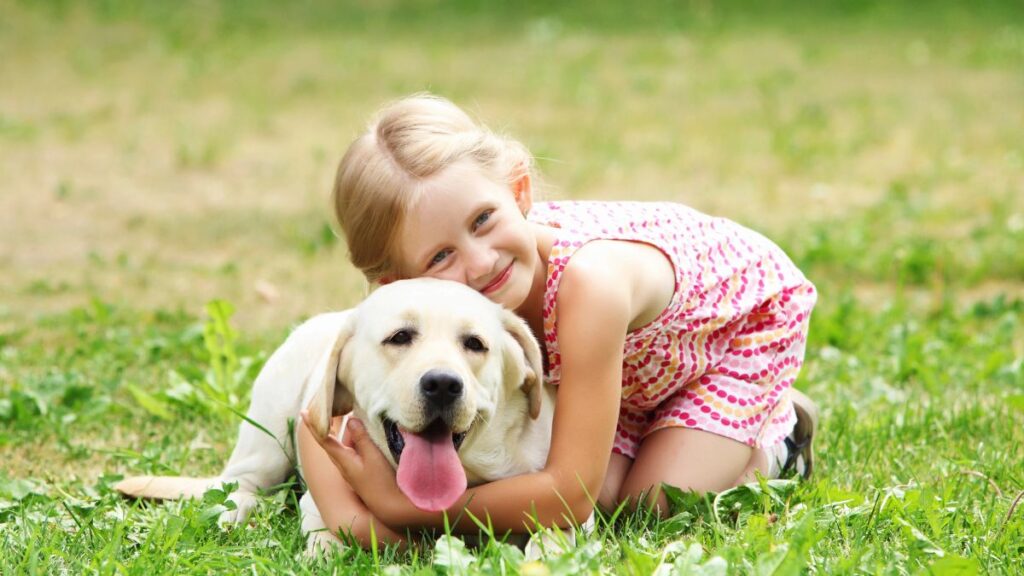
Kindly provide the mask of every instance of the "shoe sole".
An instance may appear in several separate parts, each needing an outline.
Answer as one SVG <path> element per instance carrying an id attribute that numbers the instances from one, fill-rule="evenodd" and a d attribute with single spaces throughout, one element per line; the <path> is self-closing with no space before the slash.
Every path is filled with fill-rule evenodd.
<path id="1" fill-rule="evenodd" d="M 808 479 L 813 472 L 813 442 L 815 431 L 818 427 L 819 417 L 819 410 L 816 403 L 797 389 L 791 388 L 791 398 L 797 417 L 797 422 L 793 434 L 793 440 L 799 445 L 803 445 L 806 439 L 806 444 L 800 454 L 803 458 L 805 470 L 802 477 Z"/>

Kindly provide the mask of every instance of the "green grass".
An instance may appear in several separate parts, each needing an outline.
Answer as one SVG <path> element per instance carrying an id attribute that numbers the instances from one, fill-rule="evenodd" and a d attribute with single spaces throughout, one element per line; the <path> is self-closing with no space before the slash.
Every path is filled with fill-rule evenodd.
<path id="1" fill-rule="evenodd" d="M 935 569 L 961 564 L 979 572 L 1012 573 L 1024 557 L 1024 509 L 1010 514 L 1011 503 L 1023 490 L 1024 433 L 1018 423 L 1024 418 L 1024 301 L 999 298 L 959 309 L 949 300 L 934 310 L 916 311 L 900 298 L 881 309 L 866 308 L 850 294 L 825 294 L 816 314 L 804 385 L 824 406 L 826 424 L 818 441 L 818 473 L 812 482 L 771 486 L 766 493 L 725 493 L 713 508 L 702 501 L 679 497 L 677 515 L 662 521 L 628 514 L 584 537 L 571 552 L 550 558 L 544 565 L 554 573 L 574 573 L 579 566 L 601 572 L 650 573 L 661 563 L 688 563 L 696 543 L 708 571 L 722 563 L 729 573 L 748 573 L 778 561 L 779 574 L 808 567 L 827 573 Z M 0 555 L 9 571 L 122 571 L 130 573 L 224 570 L 314 571 L 320 568 L 302 559 L 293 491 L 284 490 L 264 500 L 249 528 L 222 532 L 215 524 L 225 495 L 211 492 L 203 502 L 155 506 L 126 503 L 110 491 L 117 473 L 214 473 L 227 452 L 238 420 L 201 395 L 182 393 L 181 384 L 209 381 L 215 365 L 258 366 L 266 343 L 234 342 L 226 348 L 203 339 L 224 323 L 210 318 L 205 327 L 183 314 L 140 314 L 97 302 L 89 308 L 47 318 L 39 329 L 3 334 L 5 391 L 0 403 L 0 446 L 26 460 L 45 450 L 70 476 L 56 476 L 42 468 L 26 478 L 0 478 L 0 522 L 6 533 Z M 334 567 L 357 570 L 393 565 L 407 571 L 432 570 L 432 543 L 416 554 L 351 551 L 332 561 Z M 489 573 L 529 568 L 511 547 L 493 544 L 461 558 L 470 568 Z M 160 407 L 139 402 L 127 385 L 150 389 Z M 227 381 L 244 382 L 245 370 L 237 370 Z M 111 440 L 112 430 L 132 440 Z"/>
<path id="2" fill-rule="evenodd" d="M 798 573 L 961 574 L 1024 573 L 1024 212 L 1024 10 L 1019 3 L 779 2 L 482 3 L 478 2 L 293 3 L 243 2 L 0 2 L 0 79 L 0 131 L 0 395 L 0 573 L 439 573 L 793 574 Z M 304 560 L 293 489 L 266 496 L 247 527 L 224 531 L 215 525 L 226 495 L 211 491 L 203 501 L 153 506 L 122 501 L 110 489 L 123 474 L 215 474 L 229 453 L 239 422 L 252 377 L 292 325 L 313 313 L 350 306 L 363 290 L 330 226 L 325 200 L 334 162 L 370 112 L 383 101 L 425 88 L 452 97 L 493 125 L 521 137 L 536 155 L 551 197 L 679 200 L 750 225 L 780 242 L 821 290 L 800 383 L 825 410 L 813 481 L 740 488 L 705 500 L 674 493 L 675 515 L 663 521 L 629 513 L 605 519 L 573 549 L 527 565 L 515 548 L 494 541 L 472 551 L 449 539 L 429 540 L 413 552 L 351 550 L 322 564 Z"/>

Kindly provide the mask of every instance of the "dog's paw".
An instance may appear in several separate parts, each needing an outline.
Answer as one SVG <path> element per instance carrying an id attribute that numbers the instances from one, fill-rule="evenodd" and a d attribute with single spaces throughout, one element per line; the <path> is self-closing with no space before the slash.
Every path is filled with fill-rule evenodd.
<path id="1" fill-rule="evenodd" d="M 591 514 L 589 518 L 582 524 L 574 528 L 570 527 L 564 530 L 556 528 L 542 529 L 532 534 L 523 548 L 525 559 L 529 561 L 536 561 L 551 553 L 561 553 L 569 551 L 576 546 L 576 531 L 578 530 L 585 538 L 594 532 L 596 525 L 595 515 Z"/>
<path id="2" fill-rule="evenodd" d="M 575 547 L 576 540 L 575 531 L 571 528 L 564 530 L 554 528 L 540 530 L 531 535 L 524 549 L 524 554 L 526 561 L 538 561 L 548 555 L 564 553 Z"/>
<path id="3" fill-rule="evenodd" d="M 306 547 L 305 554 L 307 558 L 316 558 L 327 557 L 344 549 L 345 545 L 339 538 L 327 530 L 321 530 L 307 533 Z"/>
<path id="4" fill-rule="evenodd" d="M 307 558 L 326 557 L 344 549 L 345 545 L 340 539 L 327 528 L 316 506 L 311 493 L 306 492 L 299 501 L 300 528 L 306 539 L 306 547 L 305 554 Z"/>
<path id="5" fill-rule="evenodd" d="M 225 510 L 219 517 L 218 522 L 221 526 L 228 527 L 235 525 L 243 524 L 257 503 L 256 495 L 248 492 L 236 491 L 227 498 L 236 504 L 234 510 Z"/>

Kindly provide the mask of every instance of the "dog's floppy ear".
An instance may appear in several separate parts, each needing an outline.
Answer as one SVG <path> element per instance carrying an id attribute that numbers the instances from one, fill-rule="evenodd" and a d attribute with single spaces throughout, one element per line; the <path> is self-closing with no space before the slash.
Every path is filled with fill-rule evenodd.
<path id="1" fill-rule="evenodd" d="M 506 362 L 510 361 L 525 364 L 523 379 L 520 388 L 527 396 L 529 404 L 529 413 L 531 418 L 536 419 L 540 413 L 543 382 L 543 364 L 539 346 L 526 322 L 516 314 L 507 310 L 503 310 L 502 324 L 505 330 L 515 342 L 517 346 L 505 346 Z M 507 356 L 511 354 L 517 354 L 519 358 Z"/>
<path id="2" fill-rule="evenodd" d="M 329 432 L 331 417 L 351 412 L 354 400 L 339 372 L 342 353 L 352 334 L 354 326 L 354 314 L 348 314 L 332 345 L 319 359 L 316 366 L 309 376 L 308 386 L 314 386 L 316 391 L 307 408 L 307 412 L 314 431 L 321 439 L 326 437 Z"/>

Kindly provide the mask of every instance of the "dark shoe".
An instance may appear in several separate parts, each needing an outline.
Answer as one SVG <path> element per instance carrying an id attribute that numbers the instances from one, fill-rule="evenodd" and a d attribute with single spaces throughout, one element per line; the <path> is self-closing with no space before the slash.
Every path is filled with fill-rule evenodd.
<path id="1" fill-rule="evenodd" d="M 796 474 L 806 479 L 810 477 L 813 471 L 813 439 L 819 418 L 819 411 L 817 405 L 804 394 L 794 388 L 791 392 L 791 397 L 797 417 L 797 422 L 792 433 L 784 439 L 788 454 L 782 469 L 782 476 L 786 477 Z"/>

